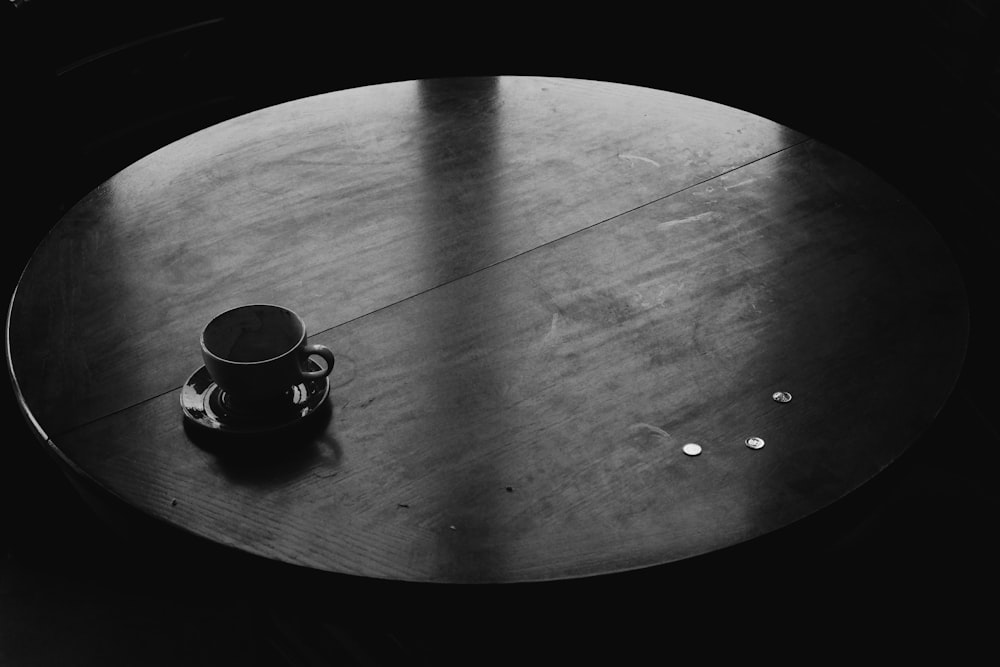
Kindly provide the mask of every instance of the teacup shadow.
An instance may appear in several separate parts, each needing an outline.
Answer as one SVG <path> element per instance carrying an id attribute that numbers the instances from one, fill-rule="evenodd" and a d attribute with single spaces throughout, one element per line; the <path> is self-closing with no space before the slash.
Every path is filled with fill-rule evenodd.
<path id="1" fill-rule="evenodd" d="M 319 463 L 323 458 L 332 458 L 334 466 L 340 457 L 340 448 L 335 438 L 327 432 L 333 417 L 332 402 L 327 397 L 316 411 L 297 423 L 276 431 L 254 434 L 236 434 L 216 431 L 184 421 L 184 429 L 189 439 L 195 446 L 213 455 L 220 471 L 229 479 L 238 483 L 252 485 L 272 485 L 296 478 Z M 321 452 L 321 444 L 331 451 Z"/>

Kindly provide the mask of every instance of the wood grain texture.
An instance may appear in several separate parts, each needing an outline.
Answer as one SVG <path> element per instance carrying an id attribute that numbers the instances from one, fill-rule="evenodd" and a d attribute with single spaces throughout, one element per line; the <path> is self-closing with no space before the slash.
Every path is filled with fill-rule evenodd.
<path id="1" fill-rule="evenodd" d="M 419 581 L 484 582 L 544 580 L 611 572 L 676 561 L 770 532 L 835 501 L 892 462 L 934 417 L 959 374 L 967 333 L 967 304 L 955 267 L 933 229 L 877 177 L 837 152 L 811 140 L 595 225 L 578 221 L 578 231 L 462 278 L 327 329 L 313 338 L 338 354 L 329 414 L 300 431 L 239 451 L 243 443 L 204 439 L 183 426 L 174 390 L 61 434 L 56 445 L 87 474 L 135 507 L 198 535 L 279 561 L 340 573 Z M 689 441 L 703 445 L 700 457 L 686 457 L 680 447 Z M 767 446 L 755 452 L 742 444 L 748 436 L 764 437 Z M 770 399 L 775 390 L 788 390 L 795 398 L 783 406 Z"/>
<path id="2" fill-rule="evenodd" d="M 50 436 L 176 388 L 198 366 L 193 341 L 203 324 L 220 311 L 247 302 L 280 303 L 302 314 L 311 333 L 323 331 L 707 179 L 800 141 L 803 137 L 760 117 L 684 96 L 620 85 L 557 79 L 489 78 L 451 81 L 402 82 L 316 96 L 235 118 L 165 147 L 116 175 L 73 208 L 36 250 L 19 285 L 11 315 L 11 352 L 20 389 L 37 420 Z"/>

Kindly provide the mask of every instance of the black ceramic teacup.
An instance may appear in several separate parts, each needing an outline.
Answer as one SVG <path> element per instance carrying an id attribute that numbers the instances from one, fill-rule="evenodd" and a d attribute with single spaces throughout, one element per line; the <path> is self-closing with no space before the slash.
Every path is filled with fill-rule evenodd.
<path id="1" fill-rule="evenodd" d="M 207 369 L 213 380 L 233 401 L 245 405 L 259 404 L 278 400 L 297 384 L 327 376 L 333 369 L 335 360 L 332 351 L 322 345 L 308 344 L 305 324 L 297 314 L 284 307 L 265 304 L 254 304 L 242 306 L 223 312 L 212 319 L 203 330 L 201 340 L 202 356 Z M 318 370 L 310 370 L 309 358 L 314 354 L 326 360 L 326 367 Z"/>

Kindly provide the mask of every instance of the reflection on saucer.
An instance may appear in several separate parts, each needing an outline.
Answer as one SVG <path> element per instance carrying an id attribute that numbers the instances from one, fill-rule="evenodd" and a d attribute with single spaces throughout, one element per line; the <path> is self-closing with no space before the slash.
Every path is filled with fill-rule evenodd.
<path id="1" fill-rule="evenodd" d="M 200 426 L 216 431 L 240 434 L 257 434 L 285 428 L 298 423 L 321 408 L 329 392 L 329 377 L 305 381 L 288 389 L 280 398 L 265 403 L 257 402 L 249 404 L 235 400 L 212 381 L 207 369 L 203 366 L 190 377 L 181 389 L 180 402 L 184 416 L 190 421 Z M 310 370 L 319 370 L 320 366 L 309 359 Z"/>

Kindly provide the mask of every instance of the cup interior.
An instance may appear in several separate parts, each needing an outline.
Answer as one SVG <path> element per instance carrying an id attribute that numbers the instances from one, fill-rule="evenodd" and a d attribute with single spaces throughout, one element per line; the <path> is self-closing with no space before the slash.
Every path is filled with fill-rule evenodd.
<path id="1" fill-rule="evenodd" d="M 224 312 L 213 319 L 203 331 L 202 342 L 206 351 L 218 358 L 229 362 L 246 363 L 260 362 L 278 357 L 297 347 L 305 334 L 301 319 L 293 312 L 277 306 L 265 305 L 248 305 Z"/>

